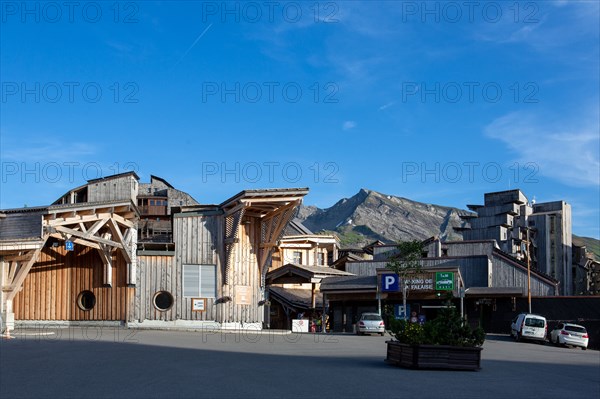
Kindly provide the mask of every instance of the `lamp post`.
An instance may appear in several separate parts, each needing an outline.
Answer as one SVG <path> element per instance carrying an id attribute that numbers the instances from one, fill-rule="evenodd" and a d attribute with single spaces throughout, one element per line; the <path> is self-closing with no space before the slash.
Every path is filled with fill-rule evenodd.
<path id="1" fill-rule="evenodd" d="M 529 229 L 530 228 L 526 227 L 526 243 L 527 265 L 527 280 L 528 302 L 528 312 L 530 313 L 532 312 L 531 299 L 531 276 L 530 253 L 530 236 Z"/>

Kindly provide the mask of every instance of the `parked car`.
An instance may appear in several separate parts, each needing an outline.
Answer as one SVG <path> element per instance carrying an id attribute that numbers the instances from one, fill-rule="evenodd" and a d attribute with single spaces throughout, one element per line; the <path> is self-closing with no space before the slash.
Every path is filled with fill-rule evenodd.
<path id="1" fill-rule="evenodd" d="M 511 327 L 511 336 L 517 341 L 525 339 L 536 341 L 543 344 L 546 340 L 547 330 L 547 321 L 543 316 L 525 313 L 521 313 L 512 320 Z"/>
<path id="2" fill-rule="evenodd" d="M 578 346 L 585 350 L 587 349 L 589 338 L 587 331 L 584 326 L 568 323 L 564 323 L 560 322 L 550 333 L 550 342 L 557 345 L 565 345 Z"/>
<path id="3" fill-rule="evenodd" d="M 383 336 L 385 332 L 385 324 L 381 316 L 377 313 L 363 313 L 357 323 L 357 328 L 356 330 L 358 335 L 369 333 L 378 333 Z"/>

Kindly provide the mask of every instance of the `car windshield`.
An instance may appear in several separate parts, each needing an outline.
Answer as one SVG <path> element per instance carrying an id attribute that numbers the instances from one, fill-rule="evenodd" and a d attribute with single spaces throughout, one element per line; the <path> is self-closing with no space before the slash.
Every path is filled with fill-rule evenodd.
<path id="1" fill-rule="evenodd" d="M 566 325 L 564 329 L 567 331 L 582 333 L 586 333 L 586 329 L 583 327 L 578 326 Z"/>
<path id="2" fill-rule="evenodd" d="M 531 318 L 526 318 L 525 323 L 526 326 L 530 327 L 534 327 L 543 328 L 545 325 L 545 323 L 543 319 Z"/>
<path id="3" fill-rule="evenodd" d="M 368 314 L 362 316 L 362 320 L 371 321 L 380 321 L 382 320 L 381 316 L 374 314 Z"/>

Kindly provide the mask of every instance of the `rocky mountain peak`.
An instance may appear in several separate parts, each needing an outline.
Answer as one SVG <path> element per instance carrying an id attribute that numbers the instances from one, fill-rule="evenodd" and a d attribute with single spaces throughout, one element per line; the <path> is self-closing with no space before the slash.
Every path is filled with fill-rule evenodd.
<path id="1" fill-rule="evenodd" d="M 466 223 L 459 216 L 470 212 L 454 208 L 422 203 L 404 198 L 380 193 L 372 190 L 361 188 L 358 193 L 351 197 L 342 199 L 329 208 L 321 209 L 314 207 L 304 207 L 300 211 L 298 217 L 306 227 L 315 232 L 326 231 L 334 232 L 340 236 L 343 247 L 359 247 L 375 240 L 391 243 L 401 240 L 422 239 L 437 235 L 446 240 L 460 240 L 463 236 L 453 228 L 460 227 Z"/>

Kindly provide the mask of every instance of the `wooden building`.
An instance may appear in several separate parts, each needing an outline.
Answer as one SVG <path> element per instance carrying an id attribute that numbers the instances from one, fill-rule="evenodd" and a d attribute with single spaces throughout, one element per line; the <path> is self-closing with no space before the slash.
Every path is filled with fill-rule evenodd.
<path id="1" fill-rule="evenodd" d="M 15 320 L 22 324 L 53 322 L 103 322 L 126 323 L 133 327 L 157 325 L 161 327 L 184 325 L 235 328 L 247 327 L 262 328 L 265 312 L 265 278 L 277 242 L 309 189 L 276 189 L 243 191 L 219 205 L 199 205 L 187 194 L 175 189 L 162 179 L 153 176 L 150 184 L 139 184 L 139 176 L 131 172 L 88 181 L 85 185 L 69 191 L 50 206 L 0 211 L 0 283 L 2 287 L 2 318 L 12 330 Z M 137 203 L 143 208 L 145 217 L 158 216 L 169 231 L 167 238 L 153 234 L 140 241 L 137 236 L 140 213 Z"/>
<path id="2" fill-rule="evenodd" d="M 265 318 L 265 278 L 274 249 L 285 228 L 293 217 L 308 189 L 273 189 L 244 191 L 218 205 L 203 205 L 183 206 L 173 214 L 173 238 L 175 249 L 169 253 L 145 250 L 138 253 L 140 272 L 130 326 L 143 327 L 238 328 L 262 329 Z"/>
<path id="3" fill-rule="evenodd" d="M 133 285 L 136 279 L 136 225 L 138 213 L 133 201 L 137 188 L 137 177 L 133 174 L 118 175 L 113 179 L 96 179 L 87 186 L 68 193 L 53 205 L 45 207 L 14 209 L 0 212 L 0 283 L 2 287 L 2 314 L 8 328 L 13 329 L 15 320 L 36 322 L 51 321 L 125 321 L 133 298 Z"/>

